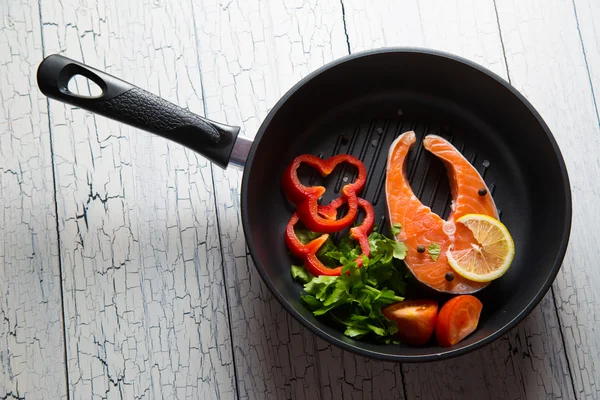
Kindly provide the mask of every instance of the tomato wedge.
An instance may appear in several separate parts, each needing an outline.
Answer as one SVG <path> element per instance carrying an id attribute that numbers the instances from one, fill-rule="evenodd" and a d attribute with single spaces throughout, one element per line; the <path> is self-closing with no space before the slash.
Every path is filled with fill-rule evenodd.
<path id="1" fill-rule="evenodd" d="M 459 295 L 446 302 L 442 307 L 437 318 L 436 331 L 436 338 L 439 345 L 445 347 L 453 346 L 472 333 L 477 328 L 482 308 L 482 304 L 480 300 L 471 295 Z"/>
<path id="2" fill-rule="evenodd" d="M 402 342 L 411 345 L 422 345 L 428 342 L 435 328 L 438 311 L 438 303 L 434 300 L 425 299 L 421 300 L 407 300 L 393 304 L 382 309 L 382 313 L 389 319 L 398 323 L 398 330 L 397 335 Z"/>

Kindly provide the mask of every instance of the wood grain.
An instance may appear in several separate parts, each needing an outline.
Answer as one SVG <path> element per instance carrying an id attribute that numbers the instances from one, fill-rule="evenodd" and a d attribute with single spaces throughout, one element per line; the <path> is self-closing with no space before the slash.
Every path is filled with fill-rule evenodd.
<path id="1" fill-rule="evenodd" d="M 60 292 L 60 280 L 50 141 L 46 100 L 37 89 L 35 81 L 36 63 L 42 58 L 42 44 L 38 4 L 25 1 L 0 1 L 0 399 L 60 399 L 66 397 L 63 325 Z"/>
<path id="2" fill-rule="evenodd" d="M 69 391 L 72 398 L 133 398 L 206 399 L 235 397 L 235 383 L 212 181 L 209 164 L 204 158 L 176 144 L 52 100 L 50 112 L 53 133 L 65 304 Z M 185 2 L 142 1 L 124 2 L 114 1 L 84 2 L 65 0 L 58 5 L 52 1 L 42 1 L 43 30 L 46 54 L 58 52 L 111 73 L 198 113 L 203 113 L 202 91 L 190 4 Z"/>
<path id="3" fill-rule="evenodd" d="M 422 1 L 412 0 L 393 2 L 382 0 L 367 2 L 355 0 L 344 0 L 346 25 L 352 52 L 381 47 L 400 46 L 432 48 L 465 57 L 482 65 L 506 79 L 506 70 L 493 5 L 490 0 L 482 1 L 469 0 L 463 1 L 454 0 L 450 1 L 437 0 Z"/>
<path id="4" fill-rule="evenodd" d="M 234 171 L 214 169 L 214 174 L 228 291 L 230 299 L 234 350 L 241 399 L 286 398 L 324 398 L 329 399 L 352 398 L 402 398 L 402 380 L 399 365 L 370 361 L 333 347 L 315 337 L 289 316 L 271 295 L 255 270 L 246 248 L 241 223 L 239 203 L 241 173 Z M 225 5 L 216 1 L 198 1 L 194 3 L 207 114 L 209 118 L 242 125 L 242 133 L 252 137 L 269 110 L 284 92 L 305 75 L 329 61 L 348 53 L 340 3 L 312 1 L 292 1 L 231 1 Z"/>
<path id="5" fill-rule="evenodd" d="M 573 394 L 558 321 L 551 293 L 549 293 L 527 319 L 500 340 L 474 353 L 439 363 L 407 365 L 403 367 L 408 398 L 440 399 L 451 398 L 492 398 L 496 399 L 517 398 L 571 398 Z M 352 52 L 379 46 L 412 46 L 433 48 L 453 53 L 475 61 L 503 77 L 508 79 L 493 1 L 465 1 L 413 2 L 409 4 L 398 2 L 377 2 L 366 5 L 363 1 L 345 0 L 345 16 Z"/>
<path id="6" fill-rule="evenodd" d="M 597 332 L 600 321 L 600 295 L 597 290 L 600 280 L 595 251 L 589 250 L 599 247 L 600 241 L 596 234 L 600 221 L 600 216 L 595 208 L 600 190 L 600 184 L 596 177 L 599 166 L 600 132 L 597 108 L 590 83 L 597 89 L 599 83 L 597 62 L 600 56 L 593 18 L 600 16 L 598 4 L 592 2 L 528 1 L 521 2 L 498 1 L 499 20 L 502 29 L 509 69 L 514 84 L 537 108 L 555 136 L 567 164 L 573 197 L 573 213 L 571 238 L 563 266 L 553 286 L 577 399 L 596 399 L 600 394 L 598 383 L 600 379 L 600 337 Z"/>
<path id="7" fill-rule="evenodd" d="M 593 398 L 600 395 L 600 348 L 597 328 L 600 324 L 600 297 L 596 289 L 600 283 L 600 273 L 595 265 L 594 257 L 587 257 L 583 255 L 573 259 L 572 270 L 565 272 L 565 279 L 570 271 L 575 276 L 559 285 L 561 292 L 559 305 L 561 320 L 567 331 L 566 341 L 574 372 L 574 382 L 579 398 Z M 592 112 L 594 112 L 600 125 L 600 120 L 598 108 L 600 89 L 600 31 L 598 26 L 600 19 L 600 2 L 578 0 L 573 2 L 573 11 L 577 24 L 586 68 L 593 98 L 593 110 L 588 104 L 587 113 L 587 124 L 594 127 L 595 123 Z M 577 229 L 575 238 L 570 241 L 582 240 L 582 244 L 571 251 L 586 252 L 594 227 L 588 224 L 588 219 L 593 212 L 588 208 L 589 203 L 578 204 L 578 210 L 586 209 L 584 216 L 577 219 Z M 585 152 L 586 156 L 585 167 L 590 168 L 587 177 L 575 177 L 571 174 L 572 186 L 595 184 L 593 188 L 597 190 L 598 185 L 592 177 L 598 165 L 598 158 L 586 147 Z M 576 191 L 582 195 L 588 192 L 591 199 L 598 191 L 588 191 L 584 189 Z M 583 262 L 586 266 L 584 273 L 579 273 L 579 264 Z M 573 149 L 571 154 L 575 154 L 582 149 L 584 143 L 580 143 L 578 149 Z M 589 133 L 597 134 L 599 129 L 590 129 Z M 581 161 L 577 160 L 576 169 Z M 592 346 L 587 346 L 591 339 Z M 596 146 L 593 151 L 598 149 L 596 140 Z M 584 96 L 583 100 L 590 97 Z M 566 290 L 561 289 L 566 286 Z M 582 286 L 583 290 L 578 289 Z"/>
<path id="8" fill-rule="evenodd" d="M 594 207 L 600 188 L 594 177 L 599 168 L 600 131 L 597 105 L 600 88 L 600 34 L 596 28 L 600 5 L 590 0 L 540 0 L 316 1 L 192 0 L 180 3 L 163 0 L 40 1 L 41 9 L 24 1 L 0 0 L 0 301 L 0 398 L 178 398 L 444 399 L 448 398 L 539 399 L 596 399 L 600 391 L 599 295 L 600 275 L 595 265 L 596 231 L 600 218 Z M 240 171 L 216 169 L 202 157 L 174 143 L 51 100 L 49 114 L 46 100 L 37 90 L 34 72 L 43 55 L 58 52 L 98 67 L 212 119 L 240 125 L 246 135 L 253 136 L 271 107 L 289 87 L 314 69 L 351 51 L 394 45 L 422 46 L 452 52 L 480 63 L 513 83 L 539 110 L 557 138 L 569 169 L 574 203 L 573 230 L 565 263 L 551 291 L 525 321 L 498 341 L 474 353 L 444 362 L 403 365 L 370 360 L 329 345 L 295 322 L 274 299 L 257 274 L 246 249 L 239 210 Z M 60 292 L 61 277 L 66 319 L 64 336 Z"/>

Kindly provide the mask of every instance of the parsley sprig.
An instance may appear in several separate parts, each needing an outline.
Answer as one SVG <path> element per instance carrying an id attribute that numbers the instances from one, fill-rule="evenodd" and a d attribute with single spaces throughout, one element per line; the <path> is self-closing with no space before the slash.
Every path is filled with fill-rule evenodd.
<path id="1" fill-rule="evenodd" d="M 397 324 L 389 320 L 382 314 L 381 309 L 386 306 L 403 300 L 409 274 L 402 260 L 405 258 L 407 249 L 404 244 L 380 234 L 375 228 L 368 238 L 372 252 L 369 257 L 362 256 L 363 266 L 359 269 L 355 261 L 361 254 L 361 248 L 347 235 L 342 238 L 336 246 L 330 238 L 321 248 L 317 255 L 325 265 L 332 267 L 343 265 L 341 276 L 313 276 L 302 266 L 291 266 L 291 273 L 294 279 L 303 284 L 304 293 L 300 298 L 315 316 L 328 316 L 344 328 L 344 334 L 350 337 L 359 338 L 373 336 L 387 343 L 397 342 L 393 336 L 397 331 Z M 305 230 L 297 230 L 296 234 L 304 244 L 321 234 Z M 400 227 L 396 225 L 392 228 L 394 237 L 398 234 Z"/>

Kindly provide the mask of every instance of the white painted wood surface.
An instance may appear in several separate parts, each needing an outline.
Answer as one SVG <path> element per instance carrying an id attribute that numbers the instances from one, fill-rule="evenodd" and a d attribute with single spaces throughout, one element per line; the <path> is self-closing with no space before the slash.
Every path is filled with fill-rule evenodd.
<path id="1" fill-rule="evenodd" d="M 548 294 L 524 322 L 501 339 L 479 351 L 446 362 L 404 366 L 404 374 L 408 398 L 492 398 L 496 399 L 517 398 L 545 399 L 550 398 L 573 398 L 573 391 L 552 296 Z M 408 46 L 427 47 L 450 52 L 472 60 L 488 68 L 508 80 L 494 3 L 478 1 L 412 2 L 410 6 L 400 2 L 391 3 L 382 1 L 367 5 L 359 0 L 345 0 L 345 12 L 352 52 L 382 46 Z M 403 23 L 394 23 L 401 15 Z"/>
<path id="2" fill-rule="evenodd" d="M 64 287 L 68 380 L 70 395 L 74 399 L 105 398 L 233 398 L 235 383 L 211 172 L 207 160 L 178 145 L 52 100 L 50 112 L 57 177 L 58 214 Z M 111 0 L 85 3 L 63 0 L 60 7 L 53 1 L 41 1 L 45 54 L 60 53 L 102 69 L 199 113 L 203 112 L 202 91 L 190 3 L 153 1 L 125 2 Z"/>
<path id="3" fill-rule="evenodd" d="M 0 313 L 0 398 L 238 398 L 242 399 L 287 398 L 358 399 L 397 398 L 592 399 L 600 396 L 600 340 L 597 332 L 600 276 L 593 260 L 598 246 L 594 228 L 600 221 L 593 205 L 599 189 L 593 173 L 573 173 L 598 170 L 599 122 L 591 87 L 600 88 L 600 38 L 596 28 L 600 6 L 591 0 L 510 2 L 505 0 L 307 1 L 195 0 L 188 2 L 153 0 L 83 2 L 42 0 L 39 4 L 1 0 L 0 15 L 0 216 Z M 394 45 L 422 46 L 453 52 L 482 64 L 509 80 L 533 102 L 555 133 L 571 173 L 574 202 L 573 233 L 564 267 L 548 295 L 523 323 L 495 343 L 469 355 L 438 363 L 401 365 L 370 360 L 339 349 L 320 340 L 289 317 L 264 286 L 247 253 L 239 215 L 240 172 L 223 171 L 178 145 L 51 100 L 48 114 L 45 98 L 36 90 L 34 72 L 43 54 L 58 52 L 112 73 L 209 118 L 240 125 L 244 133 L 252 137 L 270 108 L 287 89 L 312 70 L 351 51 Z M 64 337 L 61 303 L 65 314 Z"/>
<path id="4" fill-rule="evenodd" d="M 42 56 L 42 40 L 38 5 L 23 1 L 8 2 L 3 0 L 0 4 L 0 399 L 23 399 L 66 398 L 63 328 L 60 281 L 51 153 L 46 98 L 36 90 L 35 71 Z"/>
<path id="5" fill-rule="evenodd" d="M 562 268 L 553 286 L 555 297 L 577 399 L 597 399 L 600 395 L 600 336 L 598 330 L 600 319 L 600 296 L 597 289 L 600 284 L 600 274 L 596 260 L 597 251 L 590 250 L 600 245 L 597 235 L 600 217 L 595 208 L 600 190 L 600 184 L 596 177 L 599 165 L 600 137 L 598 114 L 590 84 L 590 73 L 598 74 L 598 67 L 592 63 L 600 56 L 593 28 L 593 17 L 600 18 L 599 7 L 579 3 L 579 9 L 575 8 L 577 3 L 558 1 L 543 1 L 512 2 L 499 0 L 497 5 L 506 51 L 507 62 L 513 83 L 537 108 L 551 128 L 561 149 L 569 171 L 573 198 L 573 218 L 570 245 Z M 582 44 L 592 58 L 585 61 Z M 599 81 L 593 76 L 597 86 Z"/>
<path id="6" fill-rule="evenodd" d="M 214 173 L 225 266 L 231 309 L 232 337 L 238 377 L 238 391 L 241 399 L 285 398 L 401 398 L 403 394 L 400 365 L 370 361 L 332 347 L 314 336 L 289 316 L 271 295 L 255 270 L 245 246 L 239 207 L 240 173 L 234 170 L 223 172 L 215 167 Z M 270 108 L 289 88 L 305 75 L 327 62 L 348 53 L 340 3 L 311 0 L 307 2 L 287 1 L 258 2 L 250 1 L 231 1 L 226 8 L 217 1 L 198 1 L 194 3 L 207 114 L 209 118 L 241 125 L 245 135 L 253 136 Z"/>

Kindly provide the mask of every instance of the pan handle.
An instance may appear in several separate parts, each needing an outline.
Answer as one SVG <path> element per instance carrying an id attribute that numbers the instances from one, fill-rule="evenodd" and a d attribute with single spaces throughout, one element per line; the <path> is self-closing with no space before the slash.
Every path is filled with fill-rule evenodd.
<path id="1" fill-rule="evenodd" d="M 55 53 L 47 57 L 40 63 L 37 73 L 38 85 L 42 93 L 48 97 L 104 116 L 109 118 L 158 135 L 183 145 L 201 154 L 222 168 L 227 168 L 240 128 L 222 124 L 206 119 L 122 80 L 101 71 Z M 68 90 L 68 81 L 76 75 L 82 75 L 97 84 L 103 92 L 97 96 L 83 96 Z"/>

